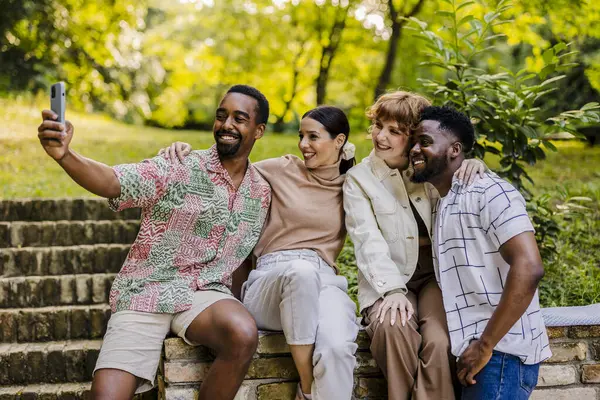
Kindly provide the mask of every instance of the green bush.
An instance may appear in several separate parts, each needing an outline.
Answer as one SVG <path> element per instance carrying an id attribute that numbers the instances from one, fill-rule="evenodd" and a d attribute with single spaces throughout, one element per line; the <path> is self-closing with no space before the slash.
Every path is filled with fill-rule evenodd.
<path id="1" fill-rule="evenodd" d="M 556 73 L 566 71 L 576 65 L 569 61 L 574 53 L 569 51 L 569 44 L 559 43 L 548 49 L 543 54 L 544 67 L 538 74 L 524 69 L 513 71 L 506 67 L 490 67 L 485 58 L 496 51 L 504 36 L 495 31 L 497 26 L 512 22 L 504 18 L 511 6 L 508 0 L 500 0 L 495 9 L 481 16 L 474 12 L 475 2 L 470 0 L 442 0 L 440 9 L 436 13 L 442 18 L 443 26 L 440 30 L 431 30 L 428 24 L 415 18 L 410 18 L 415 39 L 423 41 L 424 53 L 428 60 L 422 66 L 442 71 L 437 78 L 420 80 L 426 90 L 432 95 L 434 102 L 448 104 L 467 114 L 475 122 L 478 138 L 473 155 L 483 158 L 486 153 L 500 155 L 500 167 L 495 171 L 502 177 L 509 180 L 529 199 L 532 195 L 524 185 L 524 179 L 534 183 L 525 169 L 524 164 L 532 165 L 546 158 L 545 149 L 557 151 L 549 139 L 552 134 L 567 131 L 577 136 L 581 136 L 576 129 L 578 124 L 600 123 L 600 105 L 596 103 L 585 104 L 581 109 L 561 112 L 557 115 L 551 115 L 539 106 L 557 90 L 557 82 L 566 77 Z"/>
<path id="2" fill-rule="evenodd" d="M 358 305 L 357 297 L 358 289 L 358 271 L 355 257 L 353 244 L 348 235 L 347 237 L 343 249 L 336 262 L 342 275 L 346 277 L 348 281 L 348 293 L 352 300 Z"/>
<path id="3" fill-rule="evenodd" d="M 592 191 L 584 188 L 578 193 L 570 193 L 564 188 L 557 188 L 557 193 L 552 200 L 552 208 L 553 216 L 558 228 L 558 233 L 552 240 L 554 247 L 551 252 L 544 252 L 545 276 L 540 285 L 540 301 L 543 306 L 568 306 L 585 305 L 600 302 L 600 238 L 598 234 L 600 230 L 600 191 Z"/>

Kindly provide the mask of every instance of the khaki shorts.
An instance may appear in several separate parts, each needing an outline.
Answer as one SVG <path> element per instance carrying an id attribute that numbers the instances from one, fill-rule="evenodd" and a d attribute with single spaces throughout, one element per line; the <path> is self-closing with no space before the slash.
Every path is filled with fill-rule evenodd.
<path id="1" fill-rule="evenodd" d="M 174 314 L 152 313 L 133 311 L 121 311 L 111 315 L 94 372 L 100 369 L 119 369 L 130 373 L 141 379 L 135 393 L 148 391 L 154 387 L 156 373 L 160 358 L 164 339 L 170 331 L 182 338 L 185 342 L 191 345 L 197 345 L 185 337 L 187 329 L 193 320 L 208 307 L 220 300 L 227 299 L 239 301 L 231 295 L 215 291 L 197 291 L 194 295 L 192 306 L 189 310 Z"/>

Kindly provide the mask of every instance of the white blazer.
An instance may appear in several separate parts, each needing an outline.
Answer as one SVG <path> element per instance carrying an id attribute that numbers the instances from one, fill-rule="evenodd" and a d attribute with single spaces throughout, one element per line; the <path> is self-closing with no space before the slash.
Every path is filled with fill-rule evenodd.
<path id="1" fill-rule="evenodd" d="M 372 305 L 387 292 L 398 289 L 406 293 L 406 284 L 412 276 L 416 268 L 419 251 L 419 237 L 418 226 L 410 206 L 409 197 L 427 227 L 429 236 L 431 236 L 432 206 L 439 196 L 436 189 L 429 183 L 417 184 L 410 181 L 411 170 L 402 173 L 398 170 L 389 168 L 384 161 L 371 152 L 362 162 L 348 171 L 343 188 L 346 227 L 354 246 L 358 270 L 358 298 L 360 311 Z"/>

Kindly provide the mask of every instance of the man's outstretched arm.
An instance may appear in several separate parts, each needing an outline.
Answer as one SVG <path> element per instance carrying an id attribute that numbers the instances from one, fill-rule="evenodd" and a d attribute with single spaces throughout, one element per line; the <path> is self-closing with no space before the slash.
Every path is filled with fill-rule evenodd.
<path id="1" fill-rule="evenodd" d="M 38 137 L 46 153 L 56 161 L 68 174 L 75 182 L 87 190 L 102 197 L 109 198 L 116 198 L 120 196 L 121 192 L 121 187 L 119 181 L 112 168 L 104 164 L 82 156 L 69 149 L 69 145 L 73 136 L 74 128 L 72 124 L 68 121 L 64 124 L 57 122 L 57 115 L 53 112 L 45 109 L 42 113 L 43 122 L 38 128 Z"/>

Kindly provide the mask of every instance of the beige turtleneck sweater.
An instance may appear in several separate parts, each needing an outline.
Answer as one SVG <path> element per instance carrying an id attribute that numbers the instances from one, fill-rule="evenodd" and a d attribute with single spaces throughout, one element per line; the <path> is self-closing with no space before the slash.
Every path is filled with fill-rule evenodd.
<path id="1" fill-rule="evenodd" d="M 342 186 L 346 175 L 340 175 L 338 163 L 309 170 L 300 158 L 292 155 L 287 155 L 282 157 L 265 160 L 252 164 L 268 182 L 272 189 L 271 207 L 259 241 L 254 250 L 255 257 L 278 251 L 288 250 L 309 249 L 316 251 L 320 257 L 336 270 L 335 261 L 342 249 L 346 235 L 342 195 Z"/>

